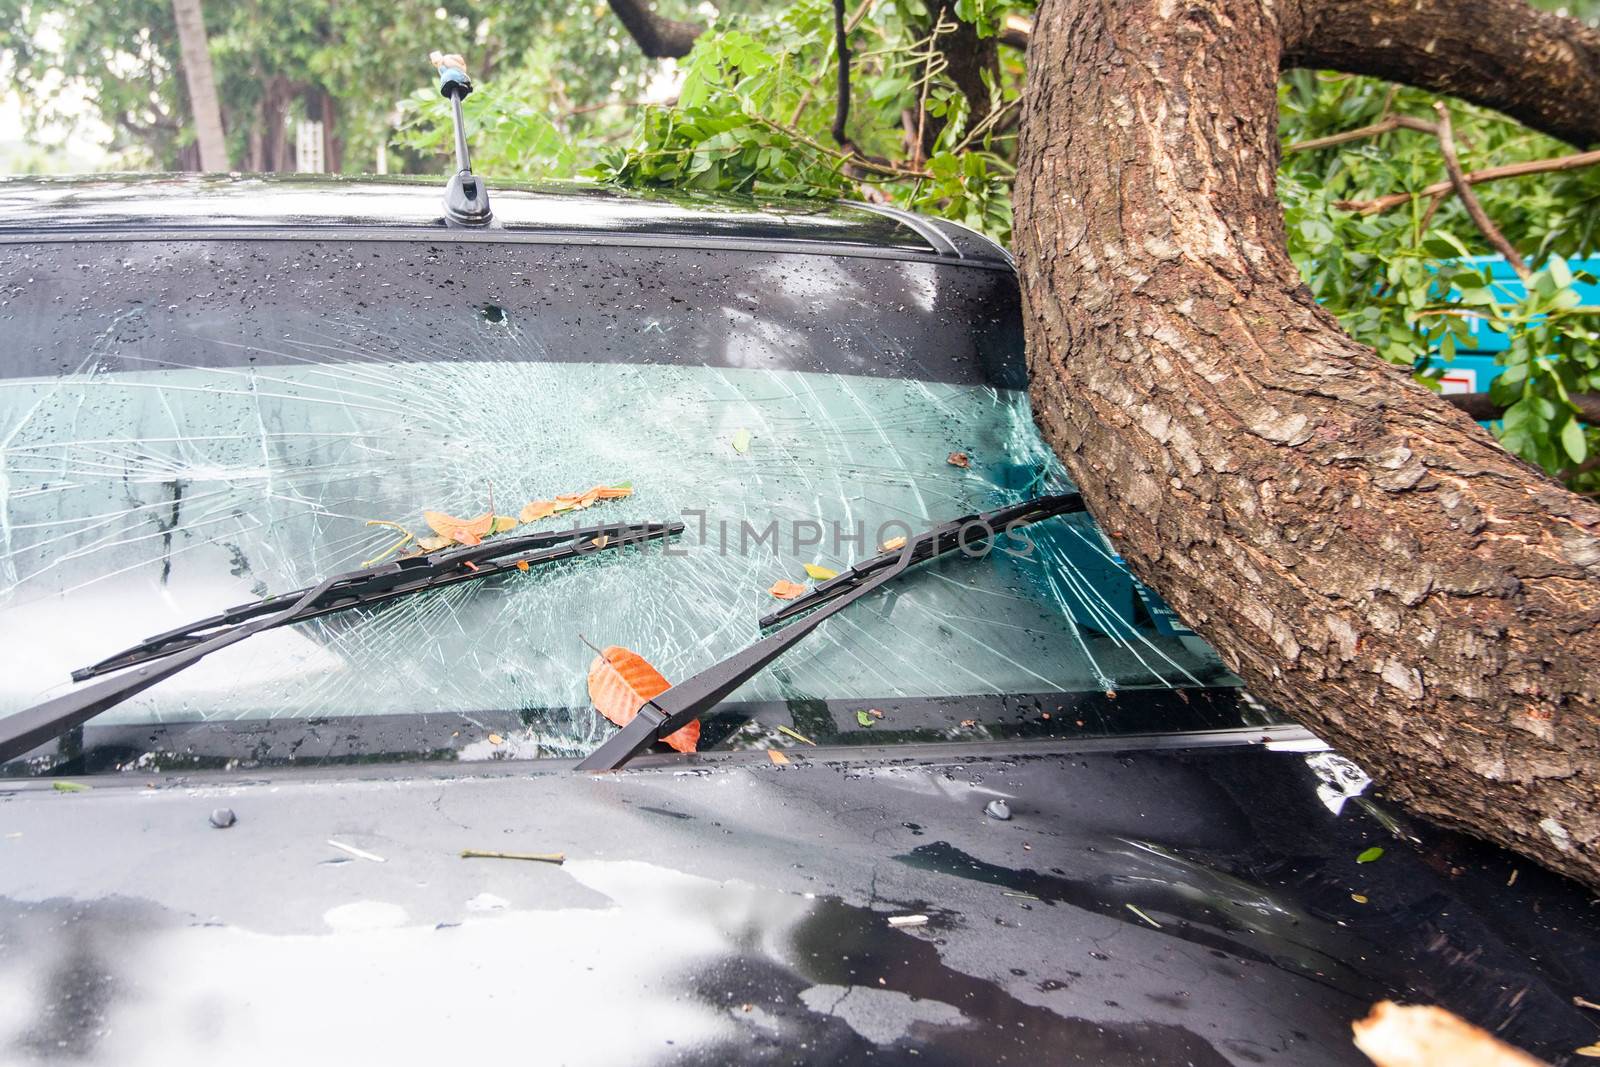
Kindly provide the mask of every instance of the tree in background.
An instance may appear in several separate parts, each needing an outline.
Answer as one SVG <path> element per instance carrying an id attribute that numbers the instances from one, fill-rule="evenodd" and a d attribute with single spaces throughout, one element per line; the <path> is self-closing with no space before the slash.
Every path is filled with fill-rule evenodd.
<path id="1" fill-rule="evenodd" d="M 180 47 L 183 70 L 201 171 L 219 172 L 228 170 L 228 154 L 224 137 L 221 107 L 215 84 L 209 44 L 200 0 L 173 0 L 174 21 Z"/>
<path id="2" fill-rule="evenodd" d="M 503 0 L 232 0 L 206 8 L 210 50 L 229 159 L 244 170 L 269 172 L 295 169 L 288 121 L 299 117 L 323 123 L 323 156 L 330 170 L 372 171 L 380 148 L 390 137 L 395 101 L 429 78 L 425 55 L 444 40 L 467 55 L 484 77 L 496 77 L 508 61 L 520 62 L 537 41 L 563 34 L 574 52 L 580 47 L 571 26 L 589 22 L 578 5 L 543 7 Z M 155 170 L 192 170 L 200 167 L 197 137 L 174 8 L 164 0 L 0 0 L 0 48 L 10 57 L 14 79 L 24 85 L 40 84 L 49 70 L 86 83 L 103 121 L 114 130 L 117 146 L 138 150 Z M 25 97 L 36 124 L 59 117 L 47 93 Z M 594 48 L 593 33 L 581 47 Z"/>

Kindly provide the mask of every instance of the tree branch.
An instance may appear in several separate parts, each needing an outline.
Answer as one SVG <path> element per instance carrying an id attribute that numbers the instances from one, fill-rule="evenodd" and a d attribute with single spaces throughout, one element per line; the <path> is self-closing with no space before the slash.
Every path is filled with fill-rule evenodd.
<path id="1" fill-rule="evenodd" d="M 1504 257 L 1525 284 L 1531 279 L 1532 273 L 1521 256 L 1488 216 L 1470 185 L 1465 179 L 1456 150 L 1449 110 L 1443 102 L 1435 102 L 1434 107 L 1438 117 L 1436 135 L 1452 186 L 1463 204 L 1469 216 L 1491 246 Z"/>
<path id="2" fill-rule="evenodd" d="M 837 96 L 835 114 L 831 132 L 836 143 L 842 147 L 849 147 L 846 129 L 850 105 L 850 57 L 845 19 L 845 0 L 833 0 L 834 29 L 837 58 Z"/>
<path id="3" fill-rule="evenodd" d="M 1284 42 L 1279 66 L 1324 69 L 1375 76 L 1453 96 L 1503 112 L 1530 127 L 1585 149 L 1600 140 L 1600 30 L 1565 16 L 1499 0 L 1411 0 L 1403 6 L 1379 7 L 1370 0 L 1284 0 L 1275 17 Z M 1497 32 L 1484 32 L 1492 20 Z"/>
<path id="4" fill-rule="evenodd" d="M 650 58 L 678 58 L 688 54 L 705 27 L 695 23 L 669 19 L 654 12 L 647 5 L 647 0 L 607 0 L 609 6 L 645 55 Z"/>
<path id="5" fill-rule="evenodd" d="M 1600 164 L 1600 150 L 1541 160 L 1536 160 L 1498 166 L 1464 174 L 1463 179 L 1468 185 L 1542 173 L 1562 172 Z M 1454 187 L 1451 181 L 1447 180 L 1430 185 L 1419 191 L 1396 193 L 1364 201 L 1337 201 L 1335 207 L 1365 215 L 1377 214 L 1402 206 L 1419 197 L 1436 197 L 1452 191 Z"/>
<path id="6" fill-rule="evenodd" d="M 1434 124 L 1404 115 L 1391 115 L 1376 124 L 1315 139 L 1292 143 L 1285 148 L 1287 152 L 1305 151 L 1319 149 L 1377 136 L 1402 128 L 1430 134 L 1437 134 Z"/>
<path id="7" fill-rule="evenodd" d="M 1441 398 L 1477 421 L 1496 421 L 1504 416 L 1508 406 L 1494 402 L 1487 391 L 1461 394 L 1443 394 Z M 1600 393 L 1572 393 L 1569 399 L 1584 421 L 1600 424 Z"/>

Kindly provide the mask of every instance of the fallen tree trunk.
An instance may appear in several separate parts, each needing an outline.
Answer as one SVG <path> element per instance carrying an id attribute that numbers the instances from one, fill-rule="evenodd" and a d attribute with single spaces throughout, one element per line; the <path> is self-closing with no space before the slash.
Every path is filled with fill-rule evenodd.
<path id="1" fill-rule="evenodd" d="M 1274 189 L 1279 64 L 1304 63 L 1374 73 L 1501 107 L 1532 126 L 1581 143 L 1600 138 L 1600 34 L 1510 0 L 1286 3 L 1261 0 L 1042 0 L 1032 37 L 1015 203 L 1034 402 L 1039 423 L 1125 558 L 1258 694 L 1366 765 L 1403 804 L 1600 886 L 1600 510 L 1509 455 L 1467 417 L 1349 338 L 1313 300 L 1290 261 Z"/>

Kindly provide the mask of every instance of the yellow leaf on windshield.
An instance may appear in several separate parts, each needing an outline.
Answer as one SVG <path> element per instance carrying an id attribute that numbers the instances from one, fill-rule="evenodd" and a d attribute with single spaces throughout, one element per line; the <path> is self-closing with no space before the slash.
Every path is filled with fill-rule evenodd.
<path id="1" fill-rule="evenodd" d="M 824 581 L 837 577 L 837 572 L 828 568 L 815 564 L 807 563 L 804 568 L 809 577 L 815 580 Z"/>

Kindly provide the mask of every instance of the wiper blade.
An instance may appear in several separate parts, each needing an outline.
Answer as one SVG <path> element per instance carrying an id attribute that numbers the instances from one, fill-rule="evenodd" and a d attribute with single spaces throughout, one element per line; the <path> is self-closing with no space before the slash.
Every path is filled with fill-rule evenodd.
<path id="1" fill-rule="evenodd" d="M 959 541 L 974 529 L 1001 532 L 1060 514 L 1083 511 L 1084 505 L 1079 494 L 1058 494 L 1036 498 L 987 512 L 975 513 L 947 522 L 899 548 L 865 560 L 816 585 L 806 593 L 759 619 L 758 625 L 764 630 L 851 591 L 883 569 L 892 566 L 906 551 L 912 553 L 912 566 L 970 543 L 986 540 L 986 535 Z"/>
<path id="2" fill-rule="evenodd" d="M 542 564 L 641 541 L 677 535 L 685 528 L 681 522 L 631 524 L 608 524 L 493 538 L 477 546 L 443 549 L 427 555 L 409 557 L 336 576 L 333 586 L 288 618 L 272 623 L 273 627 L 301 622 L 332 613 L 402 597 L 418 591 L 484 578 L 526 565 Z M 77 682 L 175 654 L 234 627 L 280 611 L 299 600 L 310 590 L 302 589 L 241 605 L 152 637 L 96 663 L 73 671 L 72 680 Z"/>
<path id="3" fill-rule="evenodd" d="M 985 541 L 1004 532 L 1051 517 L 1086 510 L 1081 495 L 1074 493 L 1041 497 L 993 511 L 966 515 L 911 538 L 898 550 L 865 560 L 759 621 L 763 628 L 816 607 L 810 614 L 660 693 L 641 707 L 635 717 L 577 766 L 580 771 L 616 770 L 660 737 L 666 737 L 705 713 L 832 616 L 902 574 L 913 565 Z"/>
<path id="4" fill-rule="evenodd" d="M 678 535 L 685 528 L 680 521 L 628 524 L 617 523 L 493 538 L 476 546 L 442 550 L 423 556 L 410 557 L 329 577 L 316 586 L 246 604 L 156 636 L 71 675 L 76 682 L 126 668 L 138 668 L 44 702 L 0 720 L 0 763 L 8 762 L 190 666 L 211 653 L 262 631 L 436 588 L 645 541 Z"/>

